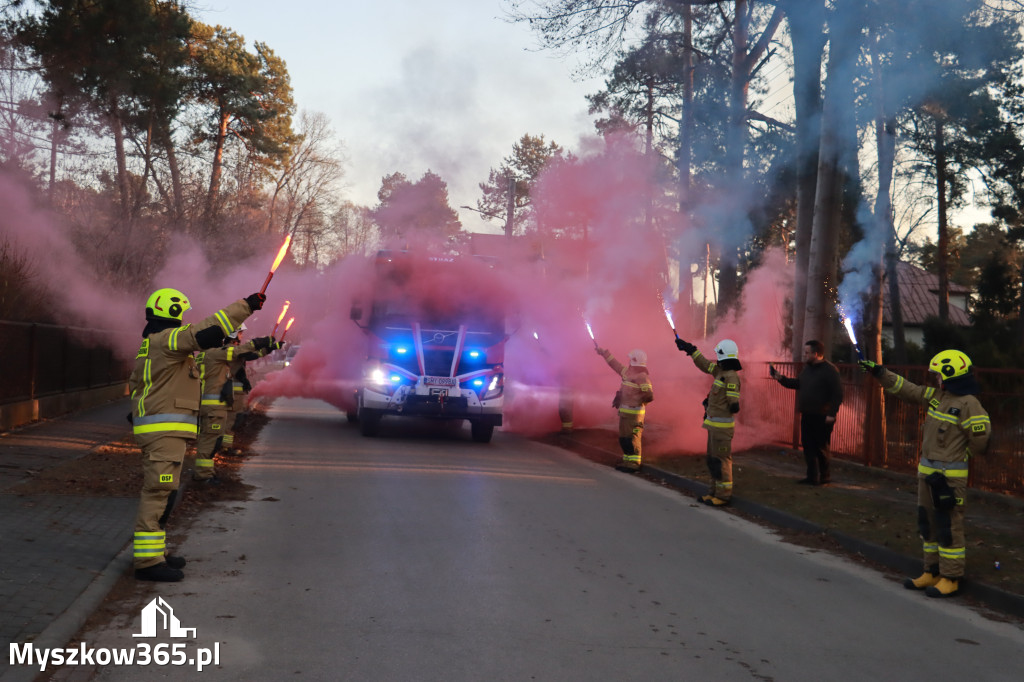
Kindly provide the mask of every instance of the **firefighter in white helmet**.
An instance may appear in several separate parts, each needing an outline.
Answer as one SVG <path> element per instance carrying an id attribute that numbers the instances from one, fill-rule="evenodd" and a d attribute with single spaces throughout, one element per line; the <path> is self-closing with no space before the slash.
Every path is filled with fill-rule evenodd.
<path id="1" fill-rule="evenodd" d="M 740 379 L 738 373 L 742 368 L 738 355 L 738 348 L 735 342 L 729 339 L 723 339 L 714 347 L 715 360 L 705 358 L 696 346 L 684 340 L 676 338 L 677 348 L 691 356 L 696 367 L 714 378 L 710 391 L 703 402 L 705 409 L 703 428 L 707 430 L 707 442 L 706 461 L 711 479 L 711 486 L 708 494 L 700 497 L 698 501 L 711 506 L 723 506 L 730 503 L 733 492 L 732 460 L 731 445 L 734 433 L 734 419 L 740 408 Z"/>
<path id="2" fill-rule="evenodd" d="M 647 354 L 641 349 L 632 349 L 628 355 L 629 365 L 625 366 L 614 358 L 610 351 L 597 347 L 596 351 L 621 378 L 621 385 L 612 404 L 618 409 L 619 419 L 619 441 L 623 454 L 622 461 L 615 468 L 633 474 L 641 469 L 641 456 L 642 434 L 644 426 L 645 405 L 654 399 L 652 386 L 647 369 Z"/>
<path id="3" fill-rule="evenodd" d="M 183 578 L 184 558 L 166 555 L 166 537 L 163 525 L 173 504 L 172 493 L 178 490 L 182 463 L 188 440 L 197 438 L 200 395 L 199 371 L 193 356 L 193 352 L 218 347 L 224 338 L 255 310 L 259 310 L 266 298 L 259 292 L 235 302 L 195 324 L 182 324 L 182 316 L 191 306 L 186 296 L 178 290 L 165 288 L 154 292 L 146 302 L 146 325 L 142 333 L 144 340 L 138 352 L 129 382 L 133 411 L 131 417 L 134 437 L 142 449 L 143 483 L 134 534 L 134 565 L 136 578 L 157 581 L 176 581 Z"/>
<path id="4" fill-rule="evenodd" d="M 888 392 L 905 401 L 918 403 L 927 409 L 923 430 L 922 450 L 918 468 L 918 525 L 923 544 L 923 574 L 915 579 L 908 579 L 903 583 L 907 589 L 924 590 L 929 597 L 947 597 L 958 593 L 966 564 L 966 547 L 964 527 L 964 507 L 969 471 L 968 458 L 986 453 L 991 433 L 990 417 L 976 396 L 980 391 L 970 359 L 959 350 L 949 349 L 936 354 L 929 363 L 929 370 L 937 375 L 938 388 L 917 385 L 871 361 L 861 360 L 858 365 L 877 379 Z"/>

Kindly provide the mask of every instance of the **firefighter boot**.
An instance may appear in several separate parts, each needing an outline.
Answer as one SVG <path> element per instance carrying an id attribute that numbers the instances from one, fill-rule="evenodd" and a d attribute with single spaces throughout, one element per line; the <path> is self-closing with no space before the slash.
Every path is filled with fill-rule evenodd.
<path id="1" fill-rule="evenodd" d="M 906 589 L 919 590 L 924 590 L 938 583 L 940 579 L 938 566 L 928 566 L 924 571 L 922 575 L 915 579 L 907 578 L 903 584 Z"/>
<path id="2" fill-rule="evenodd" d="M 933 585 L 926 588 L 926 595 L 930 597 L 946 597 L 953 596 L 959 592 L 959 578 L 954 579 L 942 577 Z"/>
<path id="3" fill-rule="evenodd" d="M 170 568 L 179 570 L 184 568 L 187 562 L 183 557 L 172 555 L 164 555 L 165 562 Z"/>
<path id="4" fill-rule="evenodd" d="M 715 507 L 719 507 L 728 505 L 730 501 L 728 500 L 724 500 L 714 496 L 706 496 L 701 498 L 701 500 L 704 504 Z"/>
<path id="5" fill-rule="evenodd" d="M 145 580 L 159 582 L 176 582 L 183 579 L 184 574 L 181 570 L 170 567 L 165 561 L 154 565 L 135 570 L 135 577 L 139 580 Z"/>

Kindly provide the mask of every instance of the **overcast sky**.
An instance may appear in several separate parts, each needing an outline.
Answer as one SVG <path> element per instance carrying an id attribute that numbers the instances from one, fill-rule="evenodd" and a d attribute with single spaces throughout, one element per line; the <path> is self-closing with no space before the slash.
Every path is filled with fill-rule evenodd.
<path id="1" fill-rule="evenodd" d="M 326 113 L 348 154 L 348 198 L 360 204 L 374 205 L 382 176 L 399 170 L 414 181 L 430 168 L 448 183 L 451 205 L 458 211 L 466 230 L 498 231 L 459 205 L 475 206 L 479 193 L 478 184 L 511 153 L 513 144 L 524 134 L 542 135 L 572 150 L 580 137 L 594 132 L 584 96 L 602 89 L 603 79 L 573 80 L 579 63 L 536 49 L 536 39 L 525 25 L 508 23 L 501 0 L 377 0 L 373 2 L 345 2 L 318 0 L 200 0 L 192 15 L 205 23 L 225 26 L 244 36 L 250 46 L 256 41 L 266 42 L 288 65 L 298 109 Z"/>

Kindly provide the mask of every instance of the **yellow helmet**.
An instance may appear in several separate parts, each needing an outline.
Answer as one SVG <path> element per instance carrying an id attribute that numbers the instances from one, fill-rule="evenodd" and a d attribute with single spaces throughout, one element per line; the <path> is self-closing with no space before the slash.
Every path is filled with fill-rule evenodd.
<path id="1" fill-rule="evenodd" d="M 942 351 L 934 356 L 929 363 L 929 370 L 938 373 L 943 380 L 946 380 L 966 375 L 970 373 L 972 369 L 972 364 L 970 359 L 962 351 L 951 349 Z"/>
<path id="2" fill-rule="evenodd" d="M 181 322 L 184 312 L 191 308 L 189 301 L 183 293 L 175 289 L 169 288 L 162 288 L 152 293 L 146 302 L 146 316 L 174 319 Z"/>

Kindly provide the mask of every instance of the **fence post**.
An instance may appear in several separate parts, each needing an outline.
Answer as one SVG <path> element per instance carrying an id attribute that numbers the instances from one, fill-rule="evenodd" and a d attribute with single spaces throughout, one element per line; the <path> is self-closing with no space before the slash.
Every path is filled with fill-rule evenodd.
<path id="1" fill-rule="evenodd" d="M 32 323 L 30 327 L 29 338 L 29 363 L 30 367 L 29 388 L 29 400 L 35 400 L 36 394 L 36 376 L 38 361 L 37 338 L 37 324 Z"/>

